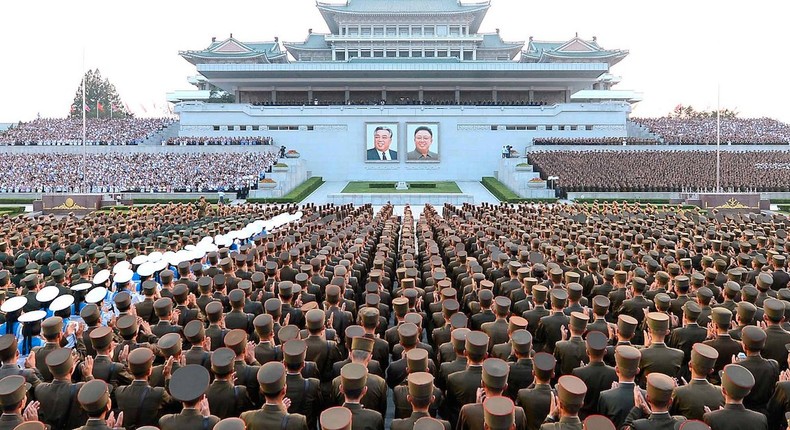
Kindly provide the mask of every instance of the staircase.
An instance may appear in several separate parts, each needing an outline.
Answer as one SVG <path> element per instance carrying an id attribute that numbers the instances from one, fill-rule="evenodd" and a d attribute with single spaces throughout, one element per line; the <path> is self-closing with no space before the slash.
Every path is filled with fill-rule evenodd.
<path id="1" fill-rule="evenodd" d="M 166 140 L 172 137 L 177 137 L 180 129 L 180 123 L 181 122 L 177 121 L 159 131 L 151 135 L 139 145 L 141 146 L 161 146 L 162 141 Z"/>
<path id="2" fill-rule="evenodd" d="M 504 158 L 500 160 L 498 172 L 497 170 L 496 174 L 497 179 L 514 192 L 523 198 L 538 198 L 542 199 L 555 197 L 555 191 L 548 188 L 547 181 L 542 180 L 539 173 L 534 171 L 533 166 L 529 165 L 526 158 Z"/>
<path id="3" fill-rule="evenodd" d="M 663 142 L 661 136 L 654 133 L 648 128 L 642 125 L 635 122 L 629 120 L 626 124 L 627 124 L 627 135 L 628 137 L 648 139 L 653 139 L 659 142 Z"/>

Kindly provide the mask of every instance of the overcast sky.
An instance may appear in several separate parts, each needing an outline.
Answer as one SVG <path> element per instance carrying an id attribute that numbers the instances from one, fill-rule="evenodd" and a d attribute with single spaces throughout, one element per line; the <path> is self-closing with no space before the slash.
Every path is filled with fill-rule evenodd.
<path id="1" fill-rule="evenodd" d="M 151 116 L 166 111 L 165 92 L 180 89 L 194 89 L 185 79 L 196 72 L 193 66 L 178 56 L 178 50 L 205 49 L 213 35 L 222 40 L 232 33 L 240 41 L 268 41 L 279 35 L 280 41 L 302 41 L 311 27 L 316 32 L 328 32 L 313 0 L 125 1 L 74 0 L 14 1 L 4 2 L 0 38 L 5 42 L 0 74 L 4 87 L 0 110 L 0 122 L 13 122 L 41 117 L 62 117 L 67 115 L 83 70 L 83 49 L 86 68 L 97 68 L 114 83 L 122 99 L 138 116 Z M 700 109 L 716 109 L 717 84 L 721 85 L 721 108 L 737 109 L 745 117 L 770 116 L 790 123 L 787 82 L 789 49 L 783 39 L 790 10 L 788 1 L 668 0 L 657 2 L 614 0 L 598 1 L 576 0 L 494 0 L 480 31 L 492 32 L 499 27 L 505 40 L 524 41 L 533 35 L 536 40 L 568 40 L 577 32 L 586 39 L 596 35 L 602 47 L 628 49 L 631 54 L 611 70 L 624 78 L 616 88 L 644 92 L 644 101 L 635 105 L 634 116 L 662 116 L 679 104 L 690 104 Z"/>

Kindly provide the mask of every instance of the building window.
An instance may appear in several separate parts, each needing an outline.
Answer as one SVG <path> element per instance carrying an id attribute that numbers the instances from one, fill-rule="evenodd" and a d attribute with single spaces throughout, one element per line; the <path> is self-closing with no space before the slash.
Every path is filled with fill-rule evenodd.
<path id="1" fill-rule="evenodd" d="M 256 126 L 252 126 L 252 131 L 259 131 L 259 126 L 255 125 Z"/>
<path id="2" fill-rule="evenodd" d="M 434 50 L 426 50 L 425 53 L 425 57 L 431 58 L 436 56 L 436 54 Z"/>
<path id="3" fill-rule="evenodd" d="M 351 36 L 358 36 L 359 34 L 359 29 L 355 27 L 352 27 L 348 28 L 348 35 Z"/>
<path id="4" fill-rule="evenodd" d="M 463 56 L 463 60 L 468 61 L 472 61 L 473 59 L 473 52 L 469 51 L 464 51 Z"/>
<path id="5" fill-rule="evenodd" d="M 408 58 L 410 55 L 408 50 L 400 50 L 399 53 L 399 57 L 404 58 Z"/>
<path id="6" fill-rule="evenodd" d="M 371 34 L 371 28 L 369 27 L 362 27 L 361 30 L 361 36 L 370 36 Z"/>
<path id="7" fill-rule="evenodd" d="M 336 51 L 336 60 L 339 61 L 345 61 L 346 58 L 345 51 Z"/>
<path id="8" fill-rule="evenodd" d="M 457 26 L 451 26 L 449 29 L 449 35 L 452 36 L 460 36 L 461 32 L 461 28 Z"/>
<path id="9" fill-rule="evenodd" d="M 433 26 L 425 26 L 424 29 L 424 35 L 427 36 L 434 36 L 435 32 L 435 27 Z"/>
<path id="10" fill-rule="evenodd" d="M 374 27 L 373 31 L 373 35 L 377 37 L 381 37 L 384 36 L 384 28 L 382 27 Z"/>
<path id="11" fill-rule="evenodd" d="M 216 125 L 214 126 L 213 127 L 213 131 L 220 131 L 220 126 Z"/>
<path id="12" fill-rule="evenodd" d="M 386 53 L 386 57 L 391 58 L 395 58 L 397 55 L 397 51 L 393 50 L 387 50 Z"/>
<path id="13" fill-rule="evenodd" d="M 413 27 L 412 30 L 411 35 L 414 36 L 421 36 L 423 35 L 423 31 L 422 27 Z"/>
<path id="14" fill-rule="evenodd" d="M 377 58 L 381 58 L 384 57 L 384 51 L 376 50 L 374 51 L 373 52 L 373 57 Z"/>
<path id="15" fill-rule="evenodd" d="M 423 52 L 420 50 L 415 50 L 413 51 L 412 52 L 412 57 L 417 58 L 423 57 Z"/>
<path id="16" fill-rule="evenodd" d="M 401 36 L 409 36 L 410 33 L 409 28 L 408 26 L 399 26 L 398 28 L 400 37 Z"/>
<path id="17" fill-rule="evenodd" d="M 443 49 L 439 49 L 437 52 L 438 55 L 436 56 L 441 57 L 447 57 L 448 55 L 447 51 Z"/>
<path id="18" fill-rule="evenodd" d="M 366 58 L 372 57 L 371 56 L 371 51 L 369 50 L 362 50 L 361 53 L 361 57 Z"/>
<path id="19" fill-rule="evenodd" d="M 450 51 L 450 56 L 456 58 L 461 58 L 461 54 L 460 51 Z"/>
<path id="20" fill-rule="evenodd" d="M 359 52 L 355 50 L 351 50 L 353 51 L 349 51 L 349 58 L 354 58 L 359 57 Z"/>
<path id="21" fill-rule="evenodd" d="M 388 37 L 391 37 L 396 36 L 397 32 L 397 27 L 393 26 L 389 26 L 387 27 L 386 28 L 386 33 Z"/>

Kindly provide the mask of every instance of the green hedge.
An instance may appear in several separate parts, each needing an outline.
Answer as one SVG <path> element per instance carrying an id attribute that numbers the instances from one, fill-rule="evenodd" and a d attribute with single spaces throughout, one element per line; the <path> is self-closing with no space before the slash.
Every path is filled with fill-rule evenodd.
<path id="1" fill-rule="evenodd" d="M 26 207 L 22 206 L 8 206 L 6 207 L 0 207 L 0 216 L 8 215 L 11 216 L 16 215 L 22 213 L 24 213 Z"/>
<path id="2" fill-rule="evenodd" d="M 172 198 L 165 195 L 160 196 L 162 197 L 155 197 L 137 198 L 133 199 L 133 205 L 147 204 L 151 204 L 180 203 L 193 203 L 199 200 L 196 198 Z M 219 198 L 206 198 L 206 202 L 214 204 L 218 203 Z M 229 194 L 235 194 L 234 192 Z"/>
<path id="3" fill-rule="evenodd" d="M 783 205 L 790 205 L 790 199 L 770 199 L 771 204 Z M 1 199 L 0 201 L 1 203 Z"/>
<path id="4" fill-rule="evenodd" d="M 422 183 L 416 182 L 418 183 L 409 183 L 409 187 L 415 189 L 433 189 L 437 188 L 437 184 L 435 183 Z"/>
<path id="5" fill-rule="evenodd" d="M 498 199 L 503 202 L 512 203 L 554 203 L 559 200 L 555 198 L 522 198 L 508 188 L 494 177 L 483 177 L 480 183 L 487 189 Z"/>
<path id="6" fill-rule="evenodd" d="M 395 188 L 396 183 L 392 182 L 372 182 L 368 184 L 368 187 L 374 189 L 390 189 Z"/>
<path id="7" fill-rule="evenodd" d="M 779 211 L 786 212 L 790 212 L 790 205 L 778 205 Z"/>
<path id="8" fill-rule="evenodd" d="M 7 204 L 31 204 L 33 203 L 35 199 L 31 198 L 0 198 L 0 205 Z"/>
<path id="9" fill-rule="evenodd" d="M 247 199 L 247 202 L 252 203 L 299 203 L 312 193 L 324 183 L 322 177 L 311 177 L 288 193 L 285 196 L 277 198 L 255 198 Z"/>

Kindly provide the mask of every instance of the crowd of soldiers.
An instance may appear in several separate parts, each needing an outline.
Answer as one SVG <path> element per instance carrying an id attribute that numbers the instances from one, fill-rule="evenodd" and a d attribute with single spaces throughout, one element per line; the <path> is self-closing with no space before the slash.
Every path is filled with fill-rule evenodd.
<path id="1" fill-rule="evenodd" d="M 0 145 L 82 145 L 83 133 L 83 120 L 74 118 L 41 118 L 28 122 L 22 123 L 0 134 Z M 111 119 L 87 118 L 86 123 L 86 144 L 91 145 L 137 145 L 153 134 L 172 124 L 174 120 L 170 118 L 121 118 Z"/>
<path id="2" fill-rule="evenodd" d="M 0 342 L 0 429 L 210 429 L 441 430 L 782 429 L 790 406 L 790 373 L 788 367 L 790 296 L 786 266 L 788 219 L 781 215 L 709 213 L 623 204 L 426 206 L 416 215 L 407 205 L 398 216 L 392 206 L 295 206 L 255 205 L 204 207 L 171 204 L 132 208 L 130 212 L 68 217 L 5 218 L 0 221 L 0 290 L 2 318 Z"/>
<path id="3" fill-rule="evenodd" d="M 691 190 L 702 192 L 716 190 L 716 151 L 575 151 L 563 150 L 532 152 L 528 153 L 529 162 L 546 177 L 558 175 L 557 186 L 565 191 L 582 192 L 608 191 L 625 192 L 677 192 Z M 721 187 L 728 191 L 783 192 L 790 191 L 790 151 L 747 151 L 743 152 L 721 152 Z"/>

